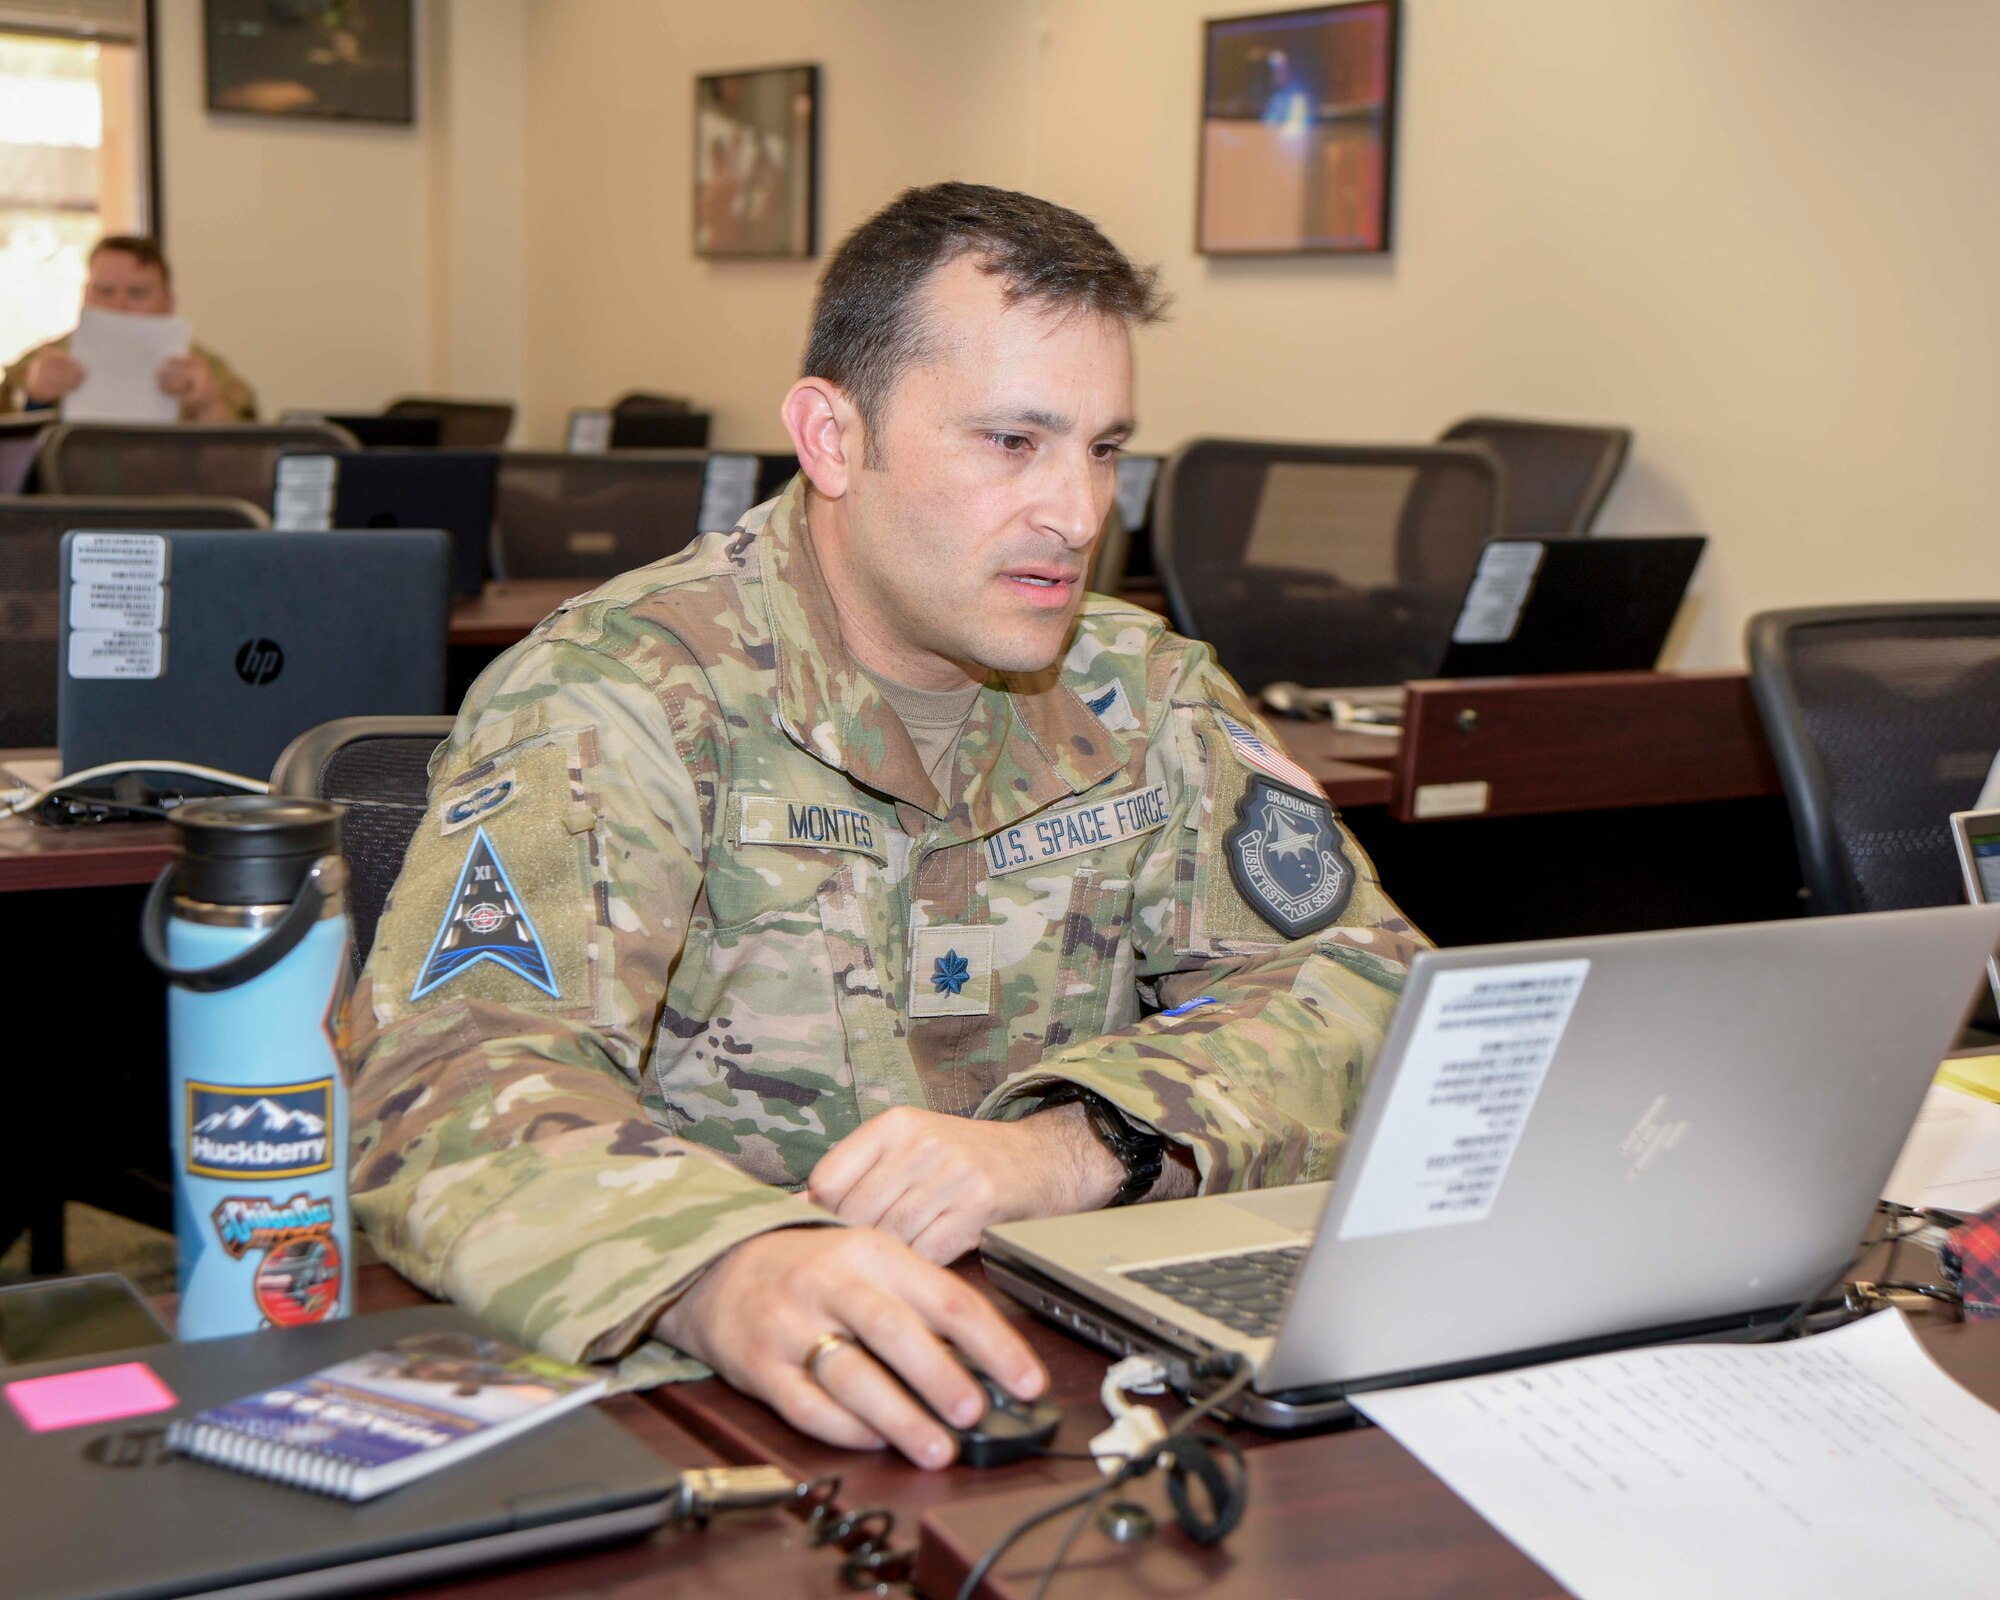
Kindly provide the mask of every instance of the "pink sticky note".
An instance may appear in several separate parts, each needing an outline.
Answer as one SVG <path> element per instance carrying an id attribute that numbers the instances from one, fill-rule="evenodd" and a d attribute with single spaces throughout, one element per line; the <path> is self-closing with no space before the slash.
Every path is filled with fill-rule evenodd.
<path id="1" fill-rule="evenodd" d="M 144 1362 L 126 1363 L 14 1382 L 4 1385 L 5 1398 L 31 1431 L 45 1432 L 172 1409 L 179 1402 L 170 1390 Z"/>

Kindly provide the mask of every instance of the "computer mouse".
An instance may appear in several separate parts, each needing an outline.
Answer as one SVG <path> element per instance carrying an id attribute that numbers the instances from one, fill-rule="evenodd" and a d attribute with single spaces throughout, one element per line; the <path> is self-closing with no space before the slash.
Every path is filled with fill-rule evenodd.
<path id="1" fill-rule="evenodd" d="M 957 1443 L 957 1463 L 978 1468 L 1002 1466 L 1032 1456 L 1053 1439 L 1061 1422 L 1061 1409 L 1046 1397 L 1028 1402 L 1014 1398 L 998 1381 L 967 1362 L 966 1370 L 985 1394 L 986 1410 L 972 1425 L 960 1428 L 941 1416 L 937 1419 Z"/>

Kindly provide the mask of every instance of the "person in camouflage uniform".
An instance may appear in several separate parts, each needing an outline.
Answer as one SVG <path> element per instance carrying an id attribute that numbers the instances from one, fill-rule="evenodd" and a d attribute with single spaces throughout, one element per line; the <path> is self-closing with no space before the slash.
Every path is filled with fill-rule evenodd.
<path id="1" fill-rule="evenodd" d="M 1080 592 L 1130 422 L 1130 325 L 1158 314 L 1154 289 L 1085 219 L 1029 197 L 955 183 L 908 193 L 849 239 L 823 279 L 807 373 L 784 402 L 803 475 L 736 526 L 566 604 L 481 676 L 432 767 L 431 794 L 352 1006 L 352 1203 L 378 1248 L 404 1274 L 556 1356 L 623 1362 L 627 1383 L 717 1370 L 809 1432 L 854 1447 L 890 1441 L 927 1466 L 949 1460 L 950 1441 L 889 1370 L 956 1421 L 977 1416 L 980 1398 L 941 1336 L 1022 1396 L 1046 1382 L 1029 1349 L 986 1301 L 942 1268 L 994 1221 L 1103 1206 L 1157 1173 L 1147 1198 L 1323 1178 L 1331 1172 L 1418 939 L 1310 779 L 1284 756 L 1210 652 L 1145 610 Z M 1096 1130 L 1100 1107 L 1166 1158 L 1135 1173 Z M 896 312 L 918 320 L 859 348 L 841 339 Z"/>
<path id="2" fill-rule="evenodd" d="M 86 308 L 136 315 L 171 315 L 176 307 L 169 265 L 156 243 L 146 237 L 113 235 L 100 240 L 91 253 L 83 303 Z M 163 363 L 157 376 L 161 391 L 179 399 L 182 422 L 252 421 L 257 416 L 256 397 L 248 384 L 219 356 L 198 344 Z M 31 348 L 0 375 L 0 409 L 23 410 L 56 406 L 85 379 L 84 367 L 70 355 L 68 336 Z"/>

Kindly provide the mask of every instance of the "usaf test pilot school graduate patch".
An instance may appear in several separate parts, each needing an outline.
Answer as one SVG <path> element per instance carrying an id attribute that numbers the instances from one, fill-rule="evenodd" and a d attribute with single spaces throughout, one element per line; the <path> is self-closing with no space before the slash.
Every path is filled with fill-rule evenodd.
<path id="1" fill-rule="evenodd" d="M 1332 808 L 1308 773 L 1246 726 L 1224 715 L 1218 718 L 1235 754 L 1252 772 L 1236 806 L 1236 823 L 1222 841 L 1230 875 L 1243 899 L 1273 927 L 1291 939 L 1313 933 L 1334 923 L 1347 907 L 1357 875 L 1344 853 Z"/>

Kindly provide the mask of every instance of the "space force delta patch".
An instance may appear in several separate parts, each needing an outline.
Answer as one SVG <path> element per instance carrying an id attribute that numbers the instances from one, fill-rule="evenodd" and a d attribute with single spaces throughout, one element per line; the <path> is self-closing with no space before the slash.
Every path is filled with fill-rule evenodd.
<path id="1" fill-rule="evenodd" d="M 515 974 L 548 995 L 561 998 L 543 943 L 512 885 L 484 826 L 475 833 L 441 924 L 410 996 L 412 1002 L 483 962 L 491 962 Z"/>
<path id="2" fill-rule="evenodd" d="M 1090 850 L 1108 847 L 1166 825 L 1170 809 L 1166 785 L 1155 786 L 1077 805 L 1003 829 L 986 839 L 989 873 L 994 876 L 1007 875 Z"/>

